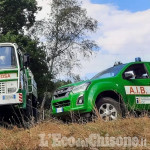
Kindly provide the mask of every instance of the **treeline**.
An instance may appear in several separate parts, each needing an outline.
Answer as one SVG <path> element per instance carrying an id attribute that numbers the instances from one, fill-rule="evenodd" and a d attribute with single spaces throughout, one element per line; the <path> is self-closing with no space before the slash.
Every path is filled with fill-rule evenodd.
<path id="1" fill-rule="evenodd" d="M 36 20 L 36 15 L 40 10 L 45 8 L 38 7 L 36 0 L 0 0 L 0 42 L 14 42 L 18 44 L 20 48 L 24 53 L 28 53 L 31 57 L 31 62 L 30 67 L 35 77 L 38 86 L 38 90 L 39 100 L 41 102 L 45 93 L 52 93 L 58 86 L 63 85 L 72 81 L 73 80 L 67 81 L 56 80 L 58 77 L 58 75 L 64 75 L 75 78 L 78 76 L 71 73 L 75 67 L 80 65 L 79 57 L 90 57 L 93 51 L 97 46 L 94 41 L 92 41 L 86 36 L 88 32 L 92 32 L 96 31 L 97 27 L 97 21 L 87 16 L 86 10 L 82 8 L 78 0 L 53 0 L 49 2 L 51 8 L 49 14 L 48 19 L 44 20 Z M 50 98 L 51 94 L 47 94 Z"/>

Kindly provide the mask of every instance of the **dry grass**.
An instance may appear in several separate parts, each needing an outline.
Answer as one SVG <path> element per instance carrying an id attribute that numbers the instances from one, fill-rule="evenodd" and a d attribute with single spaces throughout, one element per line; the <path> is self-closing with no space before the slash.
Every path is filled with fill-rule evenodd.
<path id="1" fill-rule="evenodd" d="M 25 129 L 14 127 L 15 128 L 10 130 L 1 127 L 0 130 L 0 149 L 4 149 L 13 150 L 20 149 L 24 150 L 35 149 L 39 150 L 44 149 L 55 149 L 57 148 L 51 147 L 52 139 L 47 137 L 45 138 L 49 140 L 49 144 L 47 148 L 43 148 L 39 146 L 40 142 L 40 139 L 39 134 L 43 134 L 43 133 L 47 135 L 53 133 L 61 133 L 63 137 L 64 136 L 68 137 L 72 136 L 76 138 L 86 139 L 89 135 L 95 133 L 95 134 L 99 134 L 104 137 L 107 133 L 110 136 L 118 137 L 119 136 L 126 137 L 128 136 L 133 137 L 135 136 L 139 138 L 146 138 L 147 140 L 147 148 L 139 147 L 135 149 L 146 149 L 150 148 L 148 144 L 150 144 L 150 118 L 146 117 L 142 117 L 144 118 L 134 118 L 122 119 L 117 121 L 105 122 L 99 120 L 85 124 L 75 124 L 77 123 L 69 124 L 65 124 L 59 121 L 53 120 L 46 121 L 42 123 L 40 123 L 34 127 L 25 130 Z M 70 148 L 68 146 L 67 150 L 74 149 L 82 149 L 82 148 L 76 148 L 78 147 Z M 67 149 L 62 147 L 58 147 L 57 149 Z M 118 147 L 114 148 L 111 149 L 124 149 L 122 148 L 116 148 Z M 88 147 L 89 148 L 83 148 L 85 149 L 93 149 Z M 130 148 L 124 148 L 125 149 L 132 149 Z M 103 149 L 107 149 L 109 148 L 105 148 Z"/>

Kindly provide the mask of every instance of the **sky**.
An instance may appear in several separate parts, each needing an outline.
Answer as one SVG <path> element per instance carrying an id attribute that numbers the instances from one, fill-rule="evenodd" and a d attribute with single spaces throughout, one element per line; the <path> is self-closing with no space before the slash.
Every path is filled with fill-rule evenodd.
<path id="1" fill-rule="evenodd" d="M 82 7 L 86 9 L 89 16 L 95 19 L 99 22 L 98 30 L 94 33 L 89 35 L 91 39 L 96 41 L 96 42 L 101 49 L 93 55 L 90 60 L 86 60 L 81 58 L 81 62 L 82 68 L 75 68 L 73 73 L 79 74 L 82 79 L 86 79 L 90 78 L 100 71 L 109 67 L 113 66 L 114 62 L 119 61 L 125 63 L 130 62 L 135 60 L 135 57 L 141 57 L 143 61 L 150 61 L 150 0 L 82 0 Z M 46 14 L 50 11 L 46 0 L 38 0 L 40 6 L 43 6 L 43 9 L 37 16 L 38 19 L 46 18 Z"/>
<path id="2" fill-rule="evenodd" d="M 121 10 L 128 10 L 132 12 L 141 11 L 146 10 L 150 8 L 150 0 L 91 0 L 91 3 L 96 4 L 109 4 L 119 6 L 117 7 Z"/>

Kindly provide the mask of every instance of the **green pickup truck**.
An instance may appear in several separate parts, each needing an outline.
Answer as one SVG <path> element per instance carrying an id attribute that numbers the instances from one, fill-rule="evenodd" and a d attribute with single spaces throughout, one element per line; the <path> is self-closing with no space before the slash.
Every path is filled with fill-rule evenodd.
<path id="1" fill-rule="evenodd" d="M 65 117 L 71 113 L 83 115 L 90 116 L 96 108 L 98 113 L 102 119 L 107 120 L 116 120 L 119 116 L 124 117 L 129 111 L 134 110 L 135 112 L 150 111 L 150 62 L 141 62 L 141 58 L 137 58 L 135 62 L 128 63 L 126 64 L 122 64 L 116 65 L 103 71 L 99 73 L 91 79 L 87 81 L 66 85 L 57 89 L 54 93 L 52 101 L 52 115 L 58 117 Z"/>

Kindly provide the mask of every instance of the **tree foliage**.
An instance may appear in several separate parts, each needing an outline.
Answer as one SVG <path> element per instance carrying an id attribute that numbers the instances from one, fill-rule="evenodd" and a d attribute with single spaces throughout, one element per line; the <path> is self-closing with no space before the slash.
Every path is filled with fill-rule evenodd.
<path id="1" fill-rule="evenodd" d="M 72 69 L 76 66 L 80 64 L 79 59 L 81 55 L 85 57 L 87 57 L 91 55 L 92 51 L 93 48 L 97 46 L 93 41 L 89 40 L 87 36 L 87 32 L 93 32 L 96 30 L 97 26 L 97 21 L 87 16 L 87 14 L 86 10 L 81 7 L 77 0 L 52 0 L 51 7 L 51 13 L 49 14 L 49 18 L 50 19 L 39 22 L 38 23 L 33 31 L 38 31 L 35 36 L 40 35 L 44 35 L 44 38 L 47 51 L 47 60 L 49 64 L 50 72 L 55 75 L 56 75 L 61 72 L 71 73 Z"/>
<path id="2" fill-rule="evenodd" d="M 34 24 L 35 20 L 35 14 L 39 8 L 38 9 L 36 0 L 1 0 L 0 3 L 0 29 L 3 34 L 5 34 L 10 31 L 16 34 L 20 33 L 18 32 L 23 32 L 23 27 L 28 29 Z"/>

